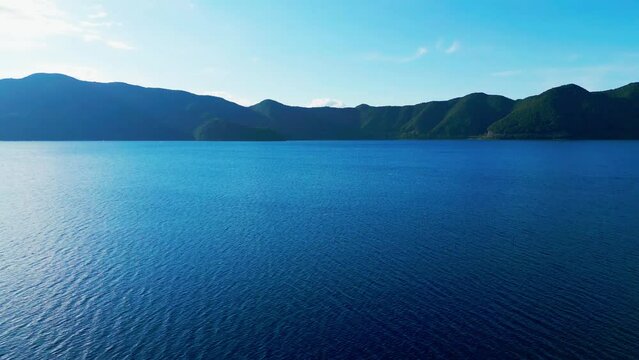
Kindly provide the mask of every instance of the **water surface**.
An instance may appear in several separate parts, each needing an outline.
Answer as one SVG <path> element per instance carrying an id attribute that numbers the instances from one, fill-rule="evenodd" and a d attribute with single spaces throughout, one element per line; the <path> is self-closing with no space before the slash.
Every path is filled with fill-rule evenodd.
<path id="1" fill-rule="evenodd" d="M 576 357 L 598 359 L 639 358 L 639 142 L 556 142 L 399 141 L 393 142 L 322 142 L 234 143 L 156 142 L 0 143 L 0 359 L 62 358 L 75 359 L 172 358 L 366 358 L 483 357 L 516 358 Z"/>

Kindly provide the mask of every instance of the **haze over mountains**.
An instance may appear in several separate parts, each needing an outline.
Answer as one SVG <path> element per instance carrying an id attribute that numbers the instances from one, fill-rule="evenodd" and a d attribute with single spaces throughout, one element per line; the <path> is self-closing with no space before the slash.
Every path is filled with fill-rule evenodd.
<path id="1" fill-rule="evenodd" d="M 566 85 L 520 100 L 514 100 L 501 96 L 476 93 L 445 101 L 435 101 L 405 106 L 374 106 L 362 105 L 352 108 L 309 108 L 289 106 L 268 99 L 250 107 L 244 107 L 218 97 L 197 95 L 182 91 L 148 88 L 121 83 L 98 83 L 81 81 L 61 74 L 35 74 L 25 78 L 0 80 L 0 140 L 267 140 L 394 139 L 455 139 L 478 138 L 513 139 L 639 139 L 639 83 L 633 83 L 617 89 L 600 92 L 590 92 L 576 85 Z"/>

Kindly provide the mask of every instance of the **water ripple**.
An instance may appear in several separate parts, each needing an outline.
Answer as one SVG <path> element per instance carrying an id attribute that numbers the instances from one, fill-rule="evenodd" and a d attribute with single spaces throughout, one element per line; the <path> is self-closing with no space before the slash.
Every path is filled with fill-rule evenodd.
<path id="1" fill-rule="evenodd" d="M 390 142 L 177 143 L 0 143 L 0 359 L 247 358 L 560 358 L 639 359 L 639 222 L 639 142 L 441 142 Z"/>

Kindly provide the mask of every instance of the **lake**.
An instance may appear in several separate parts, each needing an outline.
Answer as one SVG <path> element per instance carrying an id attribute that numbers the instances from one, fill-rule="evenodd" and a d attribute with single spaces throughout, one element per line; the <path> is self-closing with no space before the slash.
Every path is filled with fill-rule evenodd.
<path id="1" fill-rule="evenodd" d="M 182 142 L 0 142 L 0 359 L 242 358 L 555 358 L 630 359 L 639 357 L 639 142 L 577 141 L 375 141 L 325 142 L 214 143 Z"/>

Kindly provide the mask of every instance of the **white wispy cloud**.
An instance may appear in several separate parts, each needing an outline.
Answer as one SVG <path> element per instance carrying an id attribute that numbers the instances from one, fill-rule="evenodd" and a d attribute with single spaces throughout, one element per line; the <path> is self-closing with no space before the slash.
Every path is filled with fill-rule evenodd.
<path id="1" fill-rule="evenodd" d="M 402 61 L 400 62 L 409 62 L 414 61 L 422 57 L 428 53 L 428 49 L 425 47 L 419 47 L 413 56 L 408 57 L 400 60 Z"/>
<path id="2" fill-rule="evenodd" d="M 459 41 L 454 41 L 445 49 L 445 53 L 448 54 L 452 54 L 457 52 L 461 49 L 461 45 Z"/>
<path id="3" fill-rule="evenodd" d="M 492 73 L 491 76 L 498 77 L 510 77 L 518 75 L 522 73 L 522 71 L 520 70 L 504 70 L 506 71 L 501 71 Z"/>
<path id="4" fill-rule="evenodd" d="M 374 61 L 378 61 L 400 63 L 407 63 L 415 61 L 419 59 L 428 54 L 428 48 L 424 47 L 419 47 L 413 54 L 406 56 L 391 56 L 378 53 L 369 54 L 367 57 L 368 60 Z"/>
<path id="5" fill-rule="evenodd" d="M 80 39 L 86 42 L 101 42 L 105 45 L 118 50 L 129 50 L 133 47 L 120 41 L 113 40 L 103 30 L 117 23 L 103 20 L 108 17 L 108 13 L 100 6 L 95 12 L 86 16 L 86 19 L 80 20 L 74 19 L 59 7 L 54 0 L 0 0 L 0 49 L 7 51 L 22 51 L 40 48 L 49 46 L 49 40 L 61 37 L 70 37 Z"/>
<path id="6" fill-rule="evenodd" d="M 107 40 L 106 43 L 109 47 L 120 50 L 131 50 L 135 49 L 134 47 L 130 45 L 125 42 L 113 40 Z"/>
<path id="7" fill-rule="evenodd" d="M 318 98 L 311 100 L 311 101 L 308 106 L 311 107 L 332 107 L 341 108 L 345 107 L 345 105 L 343 101 L 337 99 L 325 98 Z"/>
<path id="8" fill-rule="evenodd" d="M 108 16 L 108 12 L 106 11 L 102 5 L 98 4 L 93 7 L 94 12 L 88 15 L 89 20 L 90 19 L 100 19 L 105 18 Z"/>
<path id="9" fill-rule="evenodd" d="M 100 36 L 96 34 L 87 34 L 89 33 L 82 35 L 82 39 L 86 42 L 91 42 L 98 41 L 102 40 Z"/>
<path id="10" fill-rule="evenodd" d="M 375 61 L 399 63 L 409 63 L 417 60 L 430 53 L 429 48 L 425 46 L 418 47 L 413 54 L 405 56 L 397 56 L 389 55 L 377 52 L 366 55 L 366 59 L 370 61 Z M 437 54 L 438 53 L 449 55 L 459 52 L 462 47 L 460 41 L 456 40 L 450 43 L 446 43 L 444 40 L 440 39 L 435 44 L 434 48 Z"/>
<path id="11" fill-rule="evenodd" d="M 113 22 L 107 21 L 103 21 L 99 22 L 95 21 L 82 21 L 79 23 L 82 27 L 89 28 L 109 28 L 114 26 L 119 24 Z"/>
<path id="12" fill-rule="evenodd" d="M 92 19 L 99 19 L 104 18 L 108 16 L 108 13 L 103 11 L 100 12 L 88 15 L 89 18 Z"/>
<path id="13" fill-rule="evenodd" d="M 81 33 L 82 29 L 67 18 L 66 14 L 59 9 L 53 2 L 44 0 L 3 0 L 0 6 L 0 49 L 5 50 L 26 50 L 34 48 L 38 48 L 46 46 L 45 40 L 50 37 L 76 35 Z"/>

